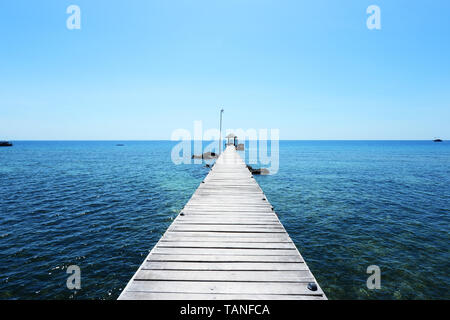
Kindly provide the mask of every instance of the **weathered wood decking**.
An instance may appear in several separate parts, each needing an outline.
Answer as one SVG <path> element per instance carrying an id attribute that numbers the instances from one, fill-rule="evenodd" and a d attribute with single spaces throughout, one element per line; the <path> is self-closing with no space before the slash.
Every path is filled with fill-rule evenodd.
<path id="1" fill-rule="evenodd" d="M 233 146 L 229 146 L 219 158 L 213 168 L 167 231 L 153 249 L 120 295 L 119 299 L 179 299 L 183 300 L 212 299 L 259 299 L 263 300 L 282 299 L 326 299 L 325 295 L 279 220 L 272 207 Z M 317 291 L 311 291 L 307 285 L 312 282 L 317 284 Z"/>

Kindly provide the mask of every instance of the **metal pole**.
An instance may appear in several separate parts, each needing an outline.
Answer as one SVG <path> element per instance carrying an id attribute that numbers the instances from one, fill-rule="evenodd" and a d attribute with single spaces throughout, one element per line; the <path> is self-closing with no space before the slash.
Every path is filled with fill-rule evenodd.
<path id="1" fill-rule="evenodd" d="M 222 148 L 221 140 L 222 134 L 221 136 L 222 128 L 222 115 L 224 111 L 224 109 L 221 109 L 220 114 L 220 129 L 219 144 L 219 156 L 221 153 L 221 146 Z"/>

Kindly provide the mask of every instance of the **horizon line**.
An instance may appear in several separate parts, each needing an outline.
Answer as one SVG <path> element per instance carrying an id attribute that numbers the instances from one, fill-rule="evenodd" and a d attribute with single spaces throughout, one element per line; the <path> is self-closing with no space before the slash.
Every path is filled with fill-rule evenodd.
<path id="1" fill-rule="evenodd" d="M 141 142 L 161 141 L 168 142 L 180 142 L 184 140 L 158 139 L 11 139 L 9 140 L 2 140 L 4 141 L 15 142 L 13 141 L 20 142 L 34 141 L 37 142 L 71 142 L 69 141 L 78 142 L 107 142 L 109 141 L 114 142 L 118 141 Z M 277 141 L 432 141 L 438 138 L 430 138 L 432 139 L 280 139 Z M 215 139 L 209 140 L 197 140 L 191 139 L 190 141 L 206 141 L 204 142 L 219 141 Z M 245 141 L 271 141 L 271 139 L 262 140 L 261 138 L 256 140 L 252 139 L 253 140 L 242 140 Z M 221 139 L 226 141 L 226 138 Z M 439 138 L 440 139 L 444 140 L 446 139 Z"/>

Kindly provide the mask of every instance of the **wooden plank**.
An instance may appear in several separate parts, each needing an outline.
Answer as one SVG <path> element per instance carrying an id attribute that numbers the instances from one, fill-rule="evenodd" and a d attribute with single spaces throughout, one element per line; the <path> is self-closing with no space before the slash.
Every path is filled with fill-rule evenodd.
<path id="1" fill-rule="evenodd" d="M 159 248 L 228 248 L 263 249 L 289 249 L 296 250 L 294 244 L 288 242 L 286 243 L 266 243 L 244 242 L 226 242 L 210 241 L 206 242 L 200 241 L 170 241 L 172 242 L 164 241 L 160 241 L 157 246 Z"/>
<path id="2" fill-rule="evenodd" d="M 192 223 L 196 222 L 201 223 L 231 223 L 229 224 L 243 223 L 247 222 L 253 225 L 261 224 L 264 225 L 269 224 L 273 224 L 280 225 L 279 221 L 277 217 L 273 215 L 257 215 L 253 216 L 237 215 L 230 215 L 232 216 L 225 215 L 221 215 L 197 216 L 194 214 L 188 214 L 186 213 L 182 216 L 177 216 L 177 223 Z"/>
<path id="3" fill-rule="evenodd" d="M 266 229 L 272 226 L 277 229 L 278 229 L 278 224 L 276 223 L 271 222 L 273 221 L 266 223 L 252 223 L 251 221 L 247 220 L 245 221 L 240 221 L 242 222 L 236 221 L 237 222 L 223 221 L 218 222 L 210 221 L 209 222 L 183 221 L 178 223 L 178 226 L 187 226 L 185 227 L 194 226 L 211 226 L 219 227 L 223 226 L 228 227 L 228 226 L 235 227 L 233 226 L 245 227 L 249 226 L 257 228 L 257 227 L 262 226 Z"/>
<path id="4" fill-rule="evenodd" d="M 221 270 L 262 271 L 279 271 L 288 270 L 286 271 L 309 270 L 304 263 L 296 262 L 277 263 L 273 262 L 269 262 L 265 263 L 261 262 L 237 262 L 233 263 L 225 262 L 211 262 L 207 263 L 201 262 L 189 262 L 185 261 L 181 262 L 163 262 L 151 260 L 149 261 L 145 261 L 142 267 L 142 270 L 150 269 L 151 270 L 213 270 L 217 271 Z"/>
<path id="5" fill-rule="evenodd" d="M 176 232 L 166 232 L 162 239 L 182 239 L 185 237 L 193 237 L 197 238 L 204 237 L 219 239 L 221 241 L 227 241 L 225 240 L 234 241 L 250 241 L 250 239 L 255 239 L 253 240 L 263 242 L 267 240 L 270 242 L 279 240 L 292 242 L 286 233 L 233 233 L 211 232 L 184 232 L 180 233 Z M 243 238 L 245 240 L 239 240 Z"/>
<path id="6" fill-rule="evenodd" d="M 282 295 L 253 294 L 231 294 L 199 293 L 174 293 L 160 292 L 156 293 L 148 292 L 143 292 L 127 291 L 122 293 L 121 299 L 126 300 L 201 300 L 255 300 L 259 301 L 264 300 L 323 300 L 323 296 L 305 295 L 290 295 L 286 294 Z"/>
<path id="7" fill-rule="evenodd" d="M 199 224 L 242 224 L 259 225 L 274 224 L 278 225 L 279 221 L 274 217 L 257 216 L 253 217 L 237 217 L 215 216 L 201 216 L 201 217 L 193 215 L 188 215 L 190 216 L 178 217 L 176 222 L 181 223 L 192 224 L 192 223 Z"/>
<path id="8" fill-rule="evenodd" d="M 177 232 L 189 231 L 192 232 L 196 231 L 211 232 L 242 232 L 261 233 L 259 232 L 268 233 L 285 233 L 284 229 L 280 226 L 231 226 L 223 225 L 225 226 L 217 225 L 193 225 L 178 224 L 172 225 L 169 229 L 170 231 Z"/>
<path id="9" fill-rule="evenodd" d="M 281 243 L 285 244 L 286 243 L 292 244 L 292 242 L 285 238 L 260 238 L 230 237 L 205 237 L 201 236 L 195 237 L 189 237 L 181 235 L 176 235 L 170 234 L 172 235 L 167 235 L 160 240 L 160 243 L 167 243 L 183 241 L 190 242 L 219 242 L 224 244 L 229 243 L 252 243 L 264 245 L 264 244 Z"/>
<path id="10" fill-rule="evenodd" d="M 289 256 L 285 255 L 276 255 L 271 256 L 251 255 L 253 256 L 245 255 L 235 255 L 231 256 L 221 255 L 215 255 L 207 254 L 199 255 L 191 254 L 187 255 L 179 254 L 174 255 L 168 254 L 161 254 L 153 253 L 147 257 L 148 262 L 149 261 L 182 262 L 199 262 L 204 263 L 215 262 L 236 263 L 240 262 L 257 263 L 282 263 L 303 262 L 302 256 L 292 255 Z"/>
<path id="11" fill-rule="evenodd" d="M 229 282 L 207 281 L 141 281 L 137 280 L 132 282 L 129 286 L 127 290 L 141 292 L 162 292 L 185 293 L 206 293 L 229 294 L 250 294 L 254 293 L 265 294 L 282 294 L 305 295 L 322 295 L 323 293 L 319 287 L 317 291 L 313 292 L 307 288 L 307 283 L 300 282 L 296 283 L 288 283 L 266 282 L 261 283 L 255 282 Z"/>
<path id="12" fill-rule="evenodd" d="M 252 209 L 249 211 L 262 210 L 266 210 L 271 208 L 271 206 L 264 204 L 257 205 L 235 204 L 229 205 L 231 204 L 220 204 L 220 209 L 225 210 L 223 209 L 235 211 L 235 212 L 246 211 L 245 209 Z M 208 202 L 204 201 L 206 202 L 198 203 L 192 202 L 185 206 L 185 208 L 189 208 L 197 210 L 200 209 L 206 209 L 210 210 L 219 207 L 218 203 L 214 201 Z"/>
<path id="13" fill-rule="evenodd" d="M 299 282 L 304 282 L 308 283 L 315 280 L 311 276 L 309 270 L 295 271 L 275 271 L 271 270 L 257 271 L 253 270 L 249 271 L 221 270 L 220 271 L 204 270 L 196 271 L 198 270 L 153 270 L 141 269 L 136 275 L 135 280 L 182 281 L 214 281 L 237 282 L 280 282 L 284 283 Z"/>
<path id="14" fill-rule="evenodd" d="M 182 212 L 185 216 L 190 215 L 190 216 L 195 215 L 213 215 L 217 216 L 240 217 L 274 217 L 276 216 L 273 211 L 269 210 L 264 210 L 249 211 L 251 210 L 242 211 L 236 212 L 238 211 L 228 210 L 229 211 L 221 210 L 213 211 L 211 210 L 183 209 Z"/>
<path id="15" fill-rule="evenodd" d="M 190 254 L 196 255 L 203 254 L 235 256 L 236 255 L 259 255 L 270 256 L 293 255 L 297 255 L 296 249 L 238 249 L 216 248 L 170 248 L 160 247 L 157 243 L 157 246 L 153 250 L 154 253 L 165 254 L 183 255 Z"/>

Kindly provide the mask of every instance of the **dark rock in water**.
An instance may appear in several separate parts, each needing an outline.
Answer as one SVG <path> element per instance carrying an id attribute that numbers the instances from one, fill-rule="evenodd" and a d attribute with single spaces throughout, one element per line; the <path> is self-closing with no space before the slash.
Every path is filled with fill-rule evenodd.
<path id="1" fill-rule="evenodd" d="M 203 159 L 214 159 L 218 157 L 216 153 L 214 152 L 207 152 L 203 154 Z"/>
<path id="2" fill-rule="evenodd" d="M 269 170 L 265 168 L 260 168 L 256 169 L 252 167 L 249 165 L 247 165 L 247 167 L 252 174 L 259 175 L 266 175 L 270 174 Z"/>
<path id="3" fill-rule="evenodd" d="M 0 141 L 0 147 L 9 147 L 13 146 L 12 143 L 11 143 L 7 141 Z"/>
<path id="4" fill-rule="evenodd" d="M 208 164 L 205 165 L 206 168 L 210 168 L 211 166 Z"/>
<path id="5" fill-rule="evenodd" d="M 116 146 L 124 146 L 124 144 L 116 144 Z"/>
<path id="6" fill-rule="evenodd" d="M 218 155 L 214 152 L 207 152 L 201 155 L 192 155 L 191 159 L 214 159 L 218 158 Z"/>
<path id="7" fill-rule="evenodd" d="M 439 139 L 435 139 L 432 141 L 437 142 L 443 142 L 443 140 Z"/>

